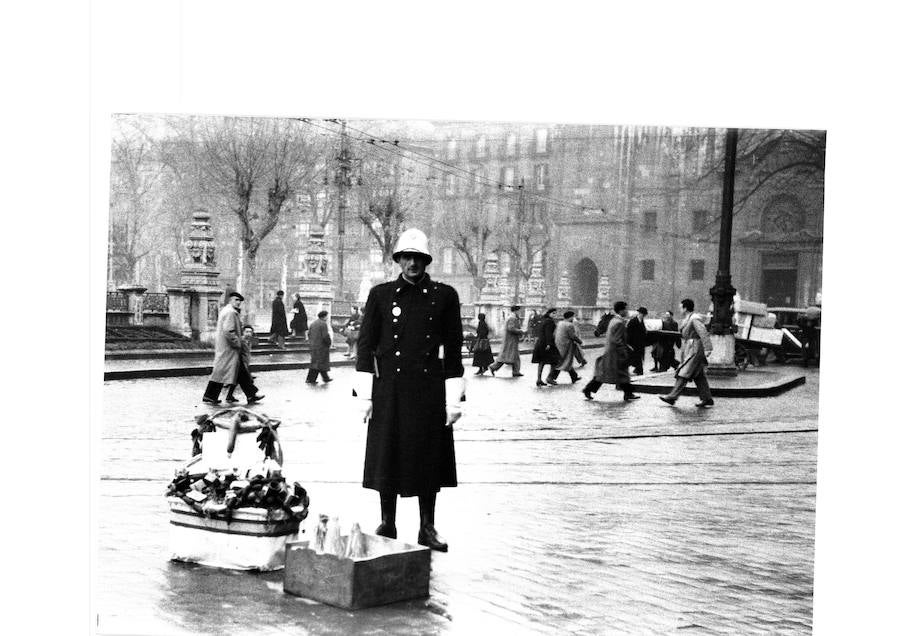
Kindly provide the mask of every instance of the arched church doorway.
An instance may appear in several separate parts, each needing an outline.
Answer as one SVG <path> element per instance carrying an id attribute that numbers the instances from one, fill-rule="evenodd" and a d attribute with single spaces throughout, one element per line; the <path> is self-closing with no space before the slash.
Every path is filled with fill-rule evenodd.
<path id="1" fill-rule="evenodd" d="M 574 273 L 571 298 L 573 306 L 595 306 L 597 301 L 598 281 L 598 268 L 590 258 L 582 258 L 576 265 L 574 269 Z"/>

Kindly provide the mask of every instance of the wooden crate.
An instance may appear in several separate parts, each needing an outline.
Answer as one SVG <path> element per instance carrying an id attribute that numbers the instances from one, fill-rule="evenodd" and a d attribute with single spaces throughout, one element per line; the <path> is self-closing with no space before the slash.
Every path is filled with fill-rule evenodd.
<path id="1" fill-rule="evenodd" d="M 284 591 L 289 593 L 350 610 L 386 604 L 404 600 L 426 597 L 429 593 L 431 549 L 365 533 L 363 537 L 367 557 L 354 559 L 327 554 L 317 554 L 310 547 L 310 541 L 288 542 L 284 575 Z"/>

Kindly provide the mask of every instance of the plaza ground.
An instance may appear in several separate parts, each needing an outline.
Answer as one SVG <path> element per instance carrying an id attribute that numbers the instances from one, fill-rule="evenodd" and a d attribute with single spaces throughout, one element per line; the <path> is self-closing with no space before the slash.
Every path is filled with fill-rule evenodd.
<path id="1" fill-rule="evenodd" d="M 459 486 L 438 495 L 437 526 L 450 545 L 448 554 L 433 554 L 430 598 L 350 613 L 282 593 L 280 572 L 261 574 L 217 570 L 167 561 L 168 517 L 163 492 L 175 469 L 190 456 L 193 415 L 209 411 L 200 401 L 206 377 L 124 380 L 104 383 L 97 509 L 96 605 L 100 633 L 132 634 L 479 633 L 495 628 L 527 633 L 810 633 L 812 624 L 813 560 L 816 477 L 818 371 L 809 370 L 806 383 L 774 398 L 717 398 L 715 408 L 699 411 L 686 396 L 673 409 L 647 393 L 635 403 L 622 403 L 620 393 L 605 385 L 591 403 L 563 377 L 558 387 L 536 389 L 533 365 L 525 364 L 525 377 L 513 381 L 506 366 L 495 377 L 470 377 L 464 418 L 455 426 Z M 311 520 L 324 511 L 372 532 L 379 518 L 377 493 L 360 488 L 366 432 L 358 402 L 350 397 L 351 369 L 338 368 L 330 385 L 308 387 L 302 370 L 259 372 L 257 381 L 267 399 L 254 409 L 284 420 L 279 430 L 284 447 L 286 476 L 303 484 L 311 494 Z M 415 499 L 403 499 L 398 510 L 399 539 L 415 542 L 418 521 Z"/>

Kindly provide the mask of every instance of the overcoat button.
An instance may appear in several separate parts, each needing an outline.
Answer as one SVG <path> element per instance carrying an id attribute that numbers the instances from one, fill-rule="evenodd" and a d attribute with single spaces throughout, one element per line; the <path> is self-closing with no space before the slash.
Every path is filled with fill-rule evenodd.
<path id="1" fill-rule="evenodd" d="M 398 339 L 399 335 L 398 337 L 398 334 L 396 334 L 392 337 L 394 337 L 394 339 Z"/>
<path id="2" fill-rule="evenodd" d="M 393 323 L 397 323 L 398 321 L 398 319 L 394 318 L 392 321 Z"/>
<path id="3" fill-rule="evenodd" d="M 427 334 L 426 337 L 426 339 L 430 339 L 430 334 Z"/>
<path id="4" fill-rule="evenodd" d="M 423 293 L 427 294 L 428 292 L 428 290 L 427 289 L 423 289 Z"/>
<path id="5" fill-rule="evenodd" d="M 397 351 L 396 353 L 395 351 L 395 356 L 399 356 L 398 357 L 401 355 L 399 351 Z"/>
<path id="6" fill-rule="evenodd" d="M 400 372 L 400 368 L 398 368 L 395 370 L 399 373 Z"/>
<path id="7" fill-rule="evenodd" d="M 400 288 L 398 288 L 397 287 L 396 292 L 400 292 Z"/>

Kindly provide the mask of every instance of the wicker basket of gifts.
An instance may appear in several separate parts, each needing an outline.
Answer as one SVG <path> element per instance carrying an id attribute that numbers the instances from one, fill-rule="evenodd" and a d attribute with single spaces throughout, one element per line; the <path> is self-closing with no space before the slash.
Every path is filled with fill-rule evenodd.
<path id="1" fill-rule="evenodd" d="M 298 540 L 300 525 L 308 514 L 309 498 L 304 488 L 297 482 L 287 481 L 282 472 L 283 454 L 277 431 L 280 421 L 241 407 L 234 407 L 198 417 L 192 433 L 193 451 L 191 460 L 177 471 L 166 492 L 169 509 L 171 559 L 218 567 L 234 569 L 276 570 L 284 567 L 286 542 Z"/>

